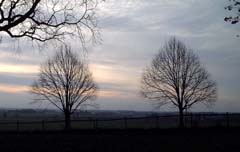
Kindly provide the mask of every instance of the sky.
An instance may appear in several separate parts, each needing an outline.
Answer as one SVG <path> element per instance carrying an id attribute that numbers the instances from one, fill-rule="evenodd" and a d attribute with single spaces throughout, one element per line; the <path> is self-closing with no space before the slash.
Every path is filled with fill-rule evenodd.
<path id="1" fill-rule="evenodd" d="M 98 23 L 101 33 L 101 43 L 87 45 L 89 66 L 94 78 L 100 89 L 98 97 L 94 102 L 98 104 L 99 109 L 104 110 L 125 110 L 148 111 L 152 110 L 165 111 L 175 111 L 176 109 L 172 106 L 162 107 L 159 109 L 154 108 L 150 102 L 140 96 L 140 81 L 142 72 L 145 67 L 149 65 L 153 57 L 169 38 L 173 36 L 180 40 L 193 50 L 199 57 L 204 66 L 209 72 L 212 78 L 217 82 L 218 92 L 218 100 L 213 106 L 209 107 L 200 104 L 193 106 L 192 111 L 225 112 L 240 112 L 240 84 L 239 80 L 240 76 L 240 39 L 235 36 L 240 33 L 240 24 L 234 25 L 224 22 L 224 17 L 230 15 L 230 12 L 225 11 L 224 7 L 228 4 L 228 0 L 153 0 L 149 1 L 143 0 L 108 0 L 99 4 L 97 9 Z M 39 71 L 39 67 L 49 56 L 53 55 L 55 51 L 54 47 L 44 48 L 40 50 L 29 43 L 23 43 L 19 44 L 18 41 L 7 38 L 0 43 L 0 108 L 54 108 L 48 104 L 32 104 L 33 97 L 29 92 L 29 87 L 37 77 Z M 84 52 L 78 42 L 72 42 L 72 49 L 79 52 Z"/>

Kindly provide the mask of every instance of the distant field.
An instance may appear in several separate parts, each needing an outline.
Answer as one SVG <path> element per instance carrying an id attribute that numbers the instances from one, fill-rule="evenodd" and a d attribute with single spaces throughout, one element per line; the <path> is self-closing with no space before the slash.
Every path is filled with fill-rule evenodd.
<path id="1" fill-rule="evenodd" d="M 72 128 L 75 129 L 117 129 L 153 129 L 174 128 L 178 128 L 178 115 L 160 115 L 158 116 L 132 117 L 106 117 L 108 118 L 103 117 L 93 118 L 93 117 L 77 119 L 72 120 Z M 185 123 L 187 128 L 195 128 L 224 127 L 240 127 L 240 114 L 226 114 L 193 114 L 185 116 Z M 0 131 L 21 131 L 54 130 L 64 130 L 64 120 L 59 120 L 49 119 L 45 120 L 35 119 L 37 120 L 31 119 L 18 119 L 16 120 L 12 119 L 8 120 L 3 118 L 2 122 L 0 119 Z"/>

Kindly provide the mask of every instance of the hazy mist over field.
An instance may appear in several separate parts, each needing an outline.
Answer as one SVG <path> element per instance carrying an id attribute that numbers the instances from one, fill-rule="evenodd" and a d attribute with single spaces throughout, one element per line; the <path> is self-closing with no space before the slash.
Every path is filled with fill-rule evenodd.
<path id="1" fill-rule="evenodd" d="M 153 110 L 152 106 L 144 99 L 139 96 L 141 72 L 150 62 L 159 49 L 171 36 L 175 36 L 193 49 L 218 85 L 218 100 L 212 108 L 207 108 L 203 105 L 198 105 L 191 109 L 195 111 L 236 112 L 240 112 L 240 84 L 239 80 L 240 76 L 240 38 L 236 37 L 240 30 L 240 25 L 234 25 L 224 22 L 224 17 L 230 14 L 223 9 L 227 4 L 228 0 L 153 0 L 149 1 L 143 0 L 108 0 L 98 6 L 99 27 L 101 28 L 101 43 L 94 45 L 90 43 L 87 46 L 88 52 L 89 66 L 96 82 L 99 86 L 100 90 L 98 97 L 94 102 L 99 104 L 99 109 L 120 110 Z M 39 66 L 50 56 L 54 53 L 56 47 L 41 48 L 33 47 L 31 42 L 15 41 L 4 36 L 0 46 L 0 108 L 39 108 L 40 104 L 30 104 L 33 98 L 28 91 L 30 86 L 37 77 L 39 70 Z M 72 50 L 77 51 L 82 54 L 82 46 L 78 43 L 72 42 Z M 159 109 L 163 111 L 174 111 L 174 108 L 172 106 Z M 40 108 L 53 108 L 50 104 L 42 104 Z"/>

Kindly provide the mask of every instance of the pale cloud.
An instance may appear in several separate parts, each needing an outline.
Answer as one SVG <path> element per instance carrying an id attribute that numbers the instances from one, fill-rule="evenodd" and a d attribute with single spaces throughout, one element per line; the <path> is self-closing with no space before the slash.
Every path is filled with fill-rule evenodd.
<path id="1" fill-rule="evenodd" d="M 0 63 L 0 73 L 15 73 L 20 74 L 18 73 L 25 74 L 35 74 L 39 72 L 39 66 L 35 65 L 20 65 L 10 64 L 4 63 Z"/>
<path id="2" fill-rule="evenodd" d="M 91 64 L 90 67 L 93 73 L 93 76 L 94 78 L 98 83 L 109 82 L 120 84 L 133 84 L 137 81 L 135 77 L 131 76 L 131 72 L 130 74 L 131 70 L 132 72 L 131 68 L 122 67 L 116 66 L 112 65 L 114 66 L 107 65 L 109 66 L 103 65 L 101 65 Z"/>
<path id="3" fill-rule="evenodd" d="M 125 92 L 127 91 L 122 92 L 118 90 L 117 91 L 115 90 L 105 90 L 103 89 L 99 91 L 98 98 L 106 98 L 110 99 L 108 98 L 113 99 L 111 98 L 119 99 L 123 99 L 127 100 L 132 99 L 130 100 L 135 99 L 138 97 L 138 95 L 137 97 L 135 93 L 132 94 L 131 92 Z"/>
<path id="4" fill-rule="evenodd" d="M 240 89 L 239 79 L 240 73 L 239 69 L 240 65 L 239 39 L 234 36 L 240 32 L 240 25 L 235 26 L 224 22 L 223 19 L 229 13 L 223 9 L 227 5 L 227 0 L 153 0 L 149 1 L 143 0 L 108 0 L 100 4 L 98 11 L 99 28 L 101 28 L 103 41 L 101 45 L 89 46 L 89 66 L 95 80 L 98 84 L 100 89 L 99 96 L 96 101 L 102 109 L 151 110 L 151 105 L 142 98 L 139 97 L 139 89 L 142 70 L 150 64 L 151 60 L 158 50 L 171 36 L 175 36 L 195 50 L 205 67 L 211 74 L 213 79 L 217 81 L 219 90 L 219 100 L 211 110 L 214 111 L 236 111 L 240 104 L 238 101 L 240 97 L 238 92 Z M 21 44 L 21 53 L 13 55 L 13 48 L 18 48 L 18 43 L 12 40 L 6 39 L 0 46 L 0 83 L 4 87 L 0 87 L 1 97 L 10 100 L 11 96 L 3 95 L 9 89 L 12 94 L 16 93 L 22 95 L 20 99 L 25 100 L 26 95 L 23 93 L 36 77 L 40 64 L 55 52 L 54 47 L 42 49 L 42 53 L 35 53 L 29 44 Z M 73 50 L 81 52 L 81 47 L 78 43 L 72 42 L 73 46 Z M 207 109 L 201 106 L 196 106 L 195 110 L 202 111 Z M 15 97 L 10 101 L 17 103 Z M 160 110 L 173 110 L 165 108 Z"/>
<path id="5" fill-rule="evenodd" d="M 12 85 L 0 84 L 0 92 L 11 93 L 15 93 L 13 94 L 18 93 L 28 92 L 30 89 L 30 87 L 28 86 Z"/>
<path id="6" fill-rule="evenodd" d="M 109 80 L 113 81 L 117 84 L 124 84 L 124 89 L 128 91 L 127 86 L 137 86 L 131 90 L 137 95 L 139 88 L 139 81 L 142 69 L 148 65 L 154 55 L 158 50 L 170 36 L 175 36 L 192 48 L 199 54 L 201 60 L 206 68 L 211 74 L 213 79 L 217 81 L 219 90 L 219 104 L 225 103 L 227 106 L 228 99 L 232 101 L 240 98 L 236 90 L 240 90 L 238 80 L 240 73 L 239 68 L 240 64 L 239 51 L 239 40 L 235 36 L 239 30 L 239 26 L 233 26 L 222 21 L 227 13 L 223 7 L 227 4 L 224 0 L 218 1 L 219 0 L 209 1 L 185 0 L 181 1 L 177 0 L 170 1 L 164 0 L 155 0 L 151 1 L 137 0 L 127 4 L 128 0 L 119 2 L 112 0 L 109 7 L 105 11 L 107 15 L 100 18 L 100 24 L 103 28 L 103 37 L 104 41 L 103 46 L 96 47 L 89 60 L 96 63 L 105 60 L 114 59 L 114 64 L 109 63 L 104 65 L 112 67 L 109 69 L 98 67 L 100 71 L 105 71 L 109 78 L 99 72 L 97 75 L 106 77 L 97 79 L 99 82 L 104 83 Z M 229 102 L 228 109 L 226 105 L 226 110 L 231 111 L 232 104 L 237 102 Z M 112 90 L 119 90 L 113 85 L 109 84 L 107 88 L 112 88 Z M 122 69 L 120 67 L 127 69 L 132 69 L 127 72 L 118 72 Z M 215 106 L 214 110 L 224 111 L 220 106 Z M 129 80 L 129 84 L 123 83 L 122 78 Z M 204 110 L 204 107 L 200 106 L 197 110 Z M 116 75 L 114 69 L 118 69 Z M 113 11 L 110 10 L 113 6 Z"/>

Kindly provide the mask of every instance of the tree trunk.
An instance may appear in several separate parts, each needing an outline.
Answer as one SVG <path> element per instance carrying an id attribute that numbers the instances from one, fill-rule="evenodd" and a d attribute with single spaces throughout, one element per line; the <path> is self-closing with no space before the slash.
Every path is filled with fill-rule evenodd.
<path id="1" fill-rule="evenodd" d="M 65 112 L 65 130 L 70 130 L 71 128 L 71 116 L 69 112 Z"/>
<path id="2" fill-rule="evenodd" d="M 180 107 L 179 110 L 179 128 L 184 128 L 184 112 L 183 108 Z"/>

